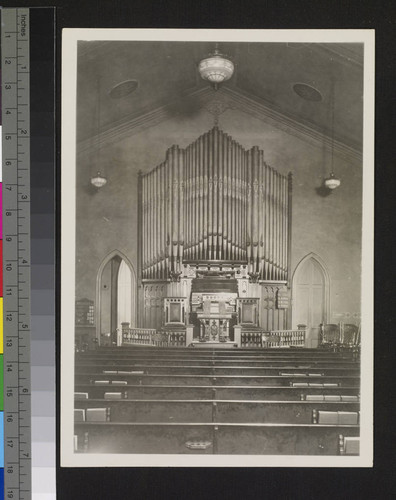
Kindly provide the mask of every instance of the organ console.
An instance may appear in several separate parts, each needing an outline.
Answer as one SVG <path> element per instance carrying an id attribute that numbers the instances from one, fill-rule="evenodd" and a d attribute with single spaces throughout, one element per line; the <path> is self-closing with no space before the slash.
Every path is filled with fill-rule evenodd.
<path id="1" fill-rule="evenodd" d="M 290 229 L 291 217 L 291 178 L 280 174 L 264 161 L 264 152 L 257 147 L 246 150 L 231 137 L 216 126 L 184 149 L 174 144 L 167 152 L 165 161 L 148 173 L 139 175 L 140 217 L 140 267 L 141 279 L 144 284 L 158 282 L 176 284 L 186 278 L 186 266 L 193 270 L 190 279 L 197 278 L 196 272 L 216 269 L 221 277 L 226 271 L 235 278 L 241 277 L 241 271 L 249 283 L 279 285 L 273 294 L 286 285 L 289 278 Z M 174 287 L 166 289 L 168 296 L 186 296 L 186 289 L 180 290 Z M 215 319 L 218 331 L 225 328 L 223 320 L 232 318 L 206 318 L 206 320 Z M 188 292 L 188 314 L 191 309 L 191 283 Z M 249 296 L 249 287 L 245 285 L 245 297 Z M 242 290 L 240 281 L 237 290 L 240 296 Z M 254 288 L 256 296 L 259 289 Z"/>

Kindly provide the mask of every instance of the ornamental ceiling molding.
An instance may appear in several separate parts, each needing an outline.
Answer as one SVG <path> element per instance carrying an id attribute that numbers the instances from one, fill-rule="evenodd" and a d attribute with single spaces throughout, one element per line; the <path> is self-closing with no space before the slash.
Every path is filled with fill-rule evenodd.
<path id="1" fill-rule="evenodd" d="M 278 111 L 267 102 L 244 92 L 239 89 L 235 90 L 228 87 L 224 87 L 217 91 L 215 97 L 213 91 L 210 87 L 188 92 L 182 96 L 181 100 L 194 99 L 199 108 L 203 108 L 211 114 L 221 114 L 230 109 L 236 109 L 300 139 L 315 147 L 324 147 L 331 152 L 332 143 L 331 138 L 322 132 L 298 120 L 294 117 L 288 116 L 283 112 Z M 77 143 L 78 156 L 85 154 L 100 147 L 114 143 L 130 137 L 171 118 L 176 103 L 180 106 L 180 100 L 178 100 L 131 118 L 121 120 L 92 138 L 86 139 Z M 353 160 L 360 163 L 362 159 L 362 153 L 358 148 L 334 139 L 334 154 L 347 161 Z"/>

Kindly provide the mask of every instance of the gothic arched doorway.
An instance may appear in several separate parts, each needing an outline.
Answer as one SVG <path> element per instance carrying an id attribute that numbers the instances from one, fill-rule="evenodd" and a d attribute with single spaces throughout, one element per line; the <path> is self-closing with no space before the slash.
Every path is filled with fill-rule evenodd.
<path id="1" fill-rule="evenodd" d="M 319 338 L 319 325 L 327 322 L 329 315 L 329 278 L 328 273 L 324 264 L 319 257 L 312 253 L 303 258 L 297 266 L 293 276 L 292 297 L 293 297 L 292 310 L 292 327 L 297 329 L 297 325 L 302 324 L 307 326 L 307 330 L 306 347 L 317 347 Z"/>
<path id="2" fill-rule="evenodd" d="M 96 301 L 97 305 L 96 320 L 97 337 L 101 344 L 110 344 L 116 342 L 117 336 L 117 331 L 121 332 L 121 323 L 126 322 L 130 323 L 131 327 L 135 326 L 136 320 L 136 279 L 135 272 L 132 265 L 126 257 L 120 252 L 115 250 L 106 257 L 99 268 L 97 276 L 97 284 Z"/>

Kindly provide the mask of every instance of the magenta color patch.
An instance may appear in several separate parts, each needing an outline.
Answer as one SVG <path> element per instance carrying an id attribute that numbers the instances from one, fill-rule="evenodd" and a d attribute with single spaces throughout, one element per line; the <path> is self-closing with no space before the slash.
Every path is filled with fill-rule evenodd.
<path id="1" fill-rule="evenodd" d="M 3 213 L 2 196 L 2 183 L 0 183 L 0 239 L 2 239 L 2 217 Z"/>
<path id="2" fill-rule="evenodd" d="M 2 183 L 0 183 L 0 239 L 2 239 L 2 218 L 3 212 L 2 195 Z"/>

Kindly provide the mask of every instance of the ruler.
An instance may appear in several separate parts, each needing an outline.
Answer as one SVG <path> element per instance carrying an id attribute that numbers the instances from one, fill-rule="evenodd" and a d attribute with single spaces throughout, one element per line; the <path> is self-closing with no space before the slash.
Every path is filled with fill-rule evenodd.
<path id="1" fill-rule="evenodd" d="M 20 8 L 16 9 L 4 8 L 2 12 L 1 55 L 2 73 L 2 141 L 3 147 L 2 158 L 3 180 L 3 306 L 4 328 L 4 498 L 26 500 L 31 499 L 31 398 L 30 349 L 30 162 L 30 95 L 29 82 L 30 78 L 29 33 L 29 9 Z"/>

